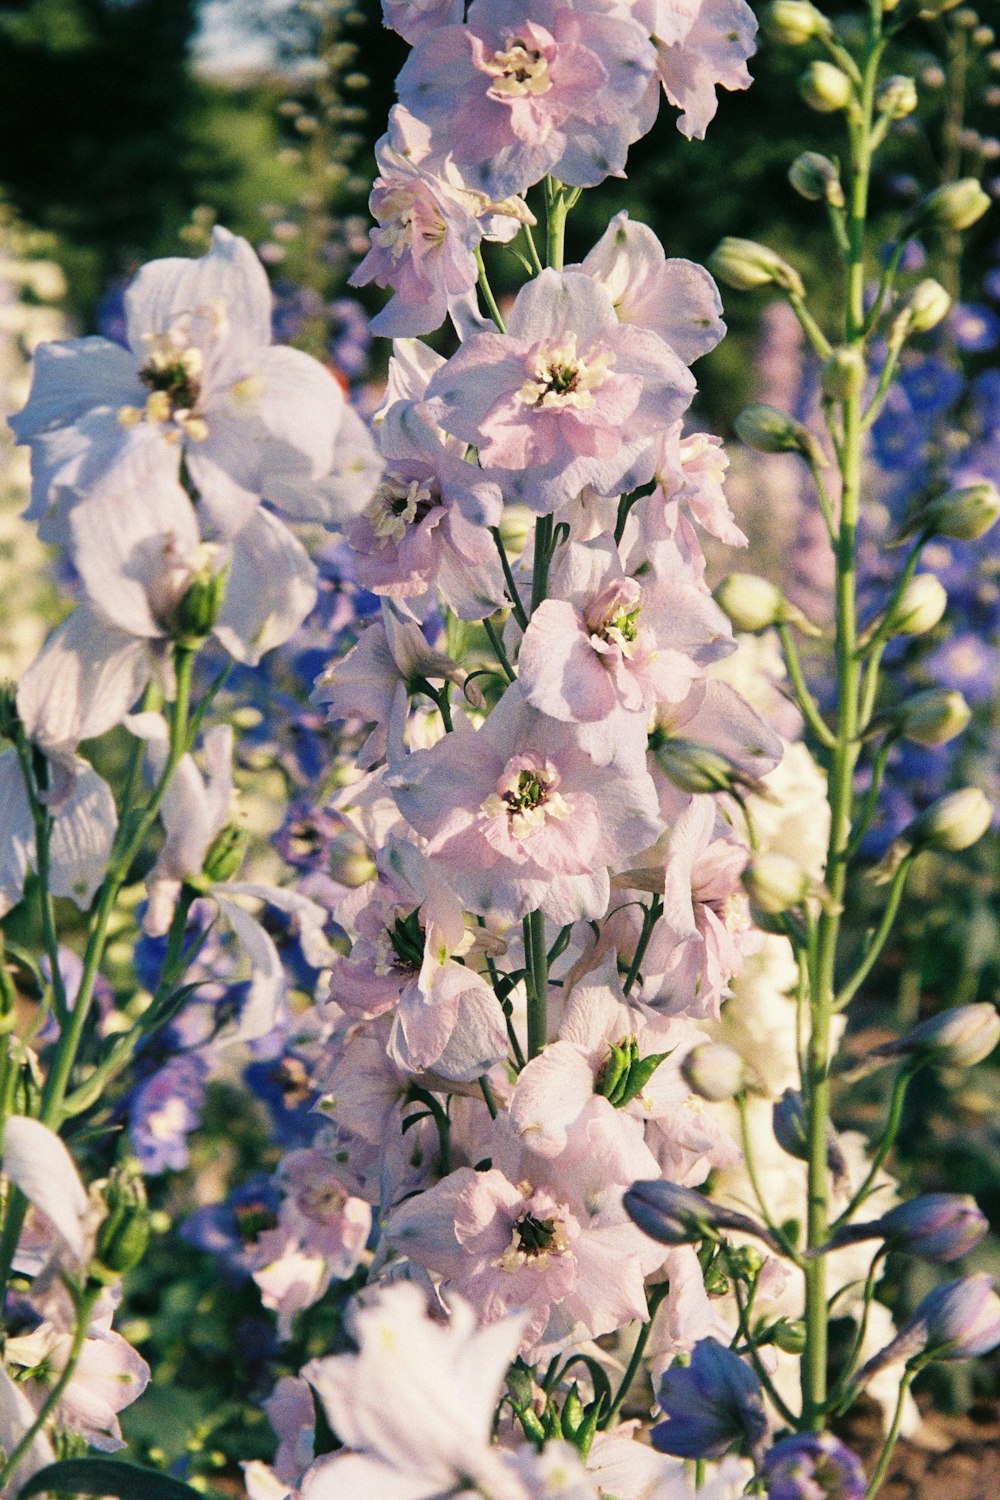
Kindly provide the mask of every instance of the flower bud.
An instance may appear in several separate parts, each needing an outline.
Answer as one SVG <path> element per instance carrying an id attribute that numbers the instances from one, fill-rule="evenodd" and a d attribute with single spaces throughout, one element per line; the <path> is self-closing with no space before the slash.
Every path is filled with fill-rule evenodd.
<path id="1" fill-rule="evenodd" d="M 802 868 L 792 857 L 776 851 L 765 851 L 753 857 L 743 874 L 743 883 L 755 908 L 770 916 L 777 916 L 800 905 L 809 893 L 810 882 Z"/>
<path id="2" fill-rule="evenodd" d="M 971 709 L 959 690 L 929 689 L 912 696 L 894 717 L 894 725 L 897 733 L 903 738 L 928 747 L 945 744 L 963 732 L 971 719 Z"/>
<path id="3" fill-rule="evenodd" d="M 756 575 L 734 572 L 713 592 L 716 602 L 726 615 L 736 630 L 749 633 L 755 633 L 773 626 L 784 618 L 786 601 L 780 589 L 768 580 Z"/>
<path id="4" fill-rule="evenodd" d="M 218 833 L 209 848 L 204 860 L 202 873 L 208 882 L 213 883 L 229 881 L 240 871 L 245 855 L 250 835 L 245 829 L 231 822 Z"/>
<path id="5" fill-rule="evenodd" d="M 808 1127 L 806 1113 L 801 1095 L 789 1087 L 772 1108 L 772 1128 L 777 1143 L 787 1154 L 798 1160 L 807 1161 L 809 1157 Z M 847 1168 L 846 1159 L 832 1124 L 827 1125 L 827 1165 L 837 1183 L 847 1181 Z"/>
<path id="6" fill-rule="evenodd" d="M 144 1185 L 140 1175 L 125 1167 L 115 1167 L 104 1186 L 103 1196 L 107 1207 L 107 1214 L 97 1231 L 95 1247 L 96 1267 L 92 1267 L 92 1273 L 102 1280 L 114 1279 L 132 1269 L 144 1255 L 148 1243 L 150 1228 L 148 1208 Z"/>
<path id="7" fill-rule="evenodd" d="M 727 1229 L 752 1235 L 774 1249 L 779 1249 L 769 1231 L 748 1216 L 725 1208 L 711 1201 L 699 1192 L 662 1180 L 637 1181 L 624 1195 L 623 1203 L 630 1217 L 642 1231 L 658 1242 L 669 1245 L 679 1245 L 717 1238 L 720 1231 Z"/>
<path id="8" fill-rule="evenodd" d="M 760 1341 L 772 1344 L 784 1352 L 795 1355 L 801 1355 L 806 1347 L 807 1337 L 806 1325 L 803 1319 L 793 1319 L 782 1316 L 766 1332 L 766 1336 Z"/>
<path id="9" fill-rule="evenodd" d="M 686 739 L 665 736 L 654 731 L 650 738 L 649 745 L 659 767 L 675 786 L 693 795 L 733 791 L 743 780 L 737 768 L 724 755 L 708 747 Z"/>
<path id="10" fill-rule="evenodd" d="M 748 1283 L 761 1273 L 767 1258 L 753 1245 L 743 1245 L 738 1247 L 728 1249 L 725 1256 L 726 1263 L 733 1276 Z"/>
<path id="11" fill-rule="evenodd" d="M 992 807 L 984 793 L 978 787 L 966 787 L 938 799 L 903 831 L 902 838 L 913 850 L 930 849 L 947 852 L 959 852 L 974 845 L 986 832 L 992 820 Z"/>
<path id="12" fill-rule="evenodd" d="M 947 594 L 939 580 L 932 573 L 919 574 L 908 582 L 886 618 L 883 627 L 884 633 L 890 635 L 920 635 L 926 633 L 939 623 L 947 608 Z"/>
<path id="13" fill-rule="evenodd" d="M 1000 1344 L 1000 1300 L 995 1292 L 993 1278 L 985 1272 L 937 1287 L 919 1305 L 912 1320 L 926 1327 L 926 1349 L 938 1359 L 955 1360 L 977 1357 L 988 1352 Z"/>
<path id="14" fill-rule="evenodd" d="M 945 288 L 937 281 L 932 278 L 925 278 L 912 289 L 906 300 L 905 306 L 910 315 L 910 328 L 917 333 L 927 332 L 937 326 L 947 315 L 952 303 L 952 298 Z"/>
<path id="15" fill-rule="evenodd" d="M 833 161 L 817 152 L 804 152 L 794 160 L 788 174 L 791 185 L 800 196 L 811 201 L 825 201 L 835 208 L 842 208 L 846 205 L 838 168 Z"/>
<path id="16" fill-rule="evenodd" d="M 798 46 L 818 37 L 826 37 L 832 35 L 832 28 L 828 19 L 808 0 L 775 0 L 765 11 L 764 22 L 767 33 L 773 40 L 792 46 Z"/>
<path id="17" fill-rule="evenodd" d="M 821 383 L 823 394 L 831 400 L 845 400 L 860 390 L 864 381 L 865 367 L 864 357 L 859 349 L 835 348 L 823 362 L 821 373 Z"/>
<path id="18" fill-rule="evenodd" d="M 186 591 L 178 603 L 173 613 L 173 633 L 179 640 L 200 641 L 209 635 L 217 620 L 223 601 L 228 573 L 226 568 L 214 573 L 209 564 L 194 574 Z"/>
<path id="19" fill-rule="evenodd" d="M 881 1216 L 879 1233 L 892 1247 L 937 1263 L 947 1263 L 969 1252 L 983 1237 L 989 1226 L 986 1218 L 970 1195 L 937 1193 L 925 1195 L 898 1206 Z"/>
<path id="20" fill-rule="evenodd" d="M 746 1069 L 743 1057 L 726 1043 L 707 1042 L 694 1047 L 684 1058 L 681 1070 L 684 1078 L 696 1095 L 711 1102 L 719 1102 L 730 1099 L 742 1092 L 746 1084 Z"/>
<path id="21" fill-rule="evenodd" d="M 944 185 L 927 195 L 916 208 L 909 221 L 909 227 L 926 226 L 947 231 L 960 232 L 970 227 L 982 217 L 990 206 L 990 199 L 976 178 L 966 178 Z"/>
<path id="22" fill-rule="evenodd" d="M 819 466 L 826 466 L 826 459 L 818 440 L 802 423 L 776 408 L 765 403 L 754 403 L 744 409 L 734 420 L 735 430 L 743 442 L 756 450 L 768 453 L 796 452 Z"/>
<path id="23" fill-rule="evenodd" d="M 1000 495 L 994 485 L 987 480 L 947 492 L 925 506 L 908 521 L 900 533 L 900 541 L 919 532 L 927 536 L 936 535 L 955 540 L 975 540 L 986 534 L 1000 517 Z"/>
<path id="24" fill-rule="evenodd" d="M 963 1068 L 971 1067 L 988 1057 L 1000 1041 L 1000 1017 L 995 1006 L 988 1002 L 977 1002 L 943 1012 L 921 1023 L 902 1037 L 875 1048 L 872 1056 L 876 1058 L 907 1056 L 924 1063 Z"/>
<path id="25" fill-rule="evenodd" d="M 853 98 L 854 90 L 851 80 L 845 72 L 829 62 L 818 60 L 811 63 L 799 81 L 799 92 L 806 103 L 817 112 L 832 113 L 846 109 Z"/>
<path id="26" fill-rule="evenodd" d="M 917 88 L 913 78 L 903 75 L 893 75 L 886 79 L 878 93 L 876 103 L 879 112 L 895 120 L 903 118 L 916 110 L 918 102 Z"/>
<path id="27" fill-rule="evenodd" d="M 708 268 L 716 279 L 736 290 L 747 291 L 773 284 L 793 295 L 803 297 L 805 289 L 799 273 L 775 252 L 756 242 L 734 237 L 725 237 L 707 261 Z"/>
<path id="28" fill-rule="evenodd" d="M 960 4 L 962 0 L 922 0 L 919 13 L 922 18 L 930 19 L 946 13 L 954 9 Z"/>
<path id="29" fill-rule="evenodd" d="M 351 831 L 346 831 L 334 836 L 330 843 L 330 872 L 338 882 L 352 889 L 357 888 L 376 877 L 377 869 L 363 840 Z"/>

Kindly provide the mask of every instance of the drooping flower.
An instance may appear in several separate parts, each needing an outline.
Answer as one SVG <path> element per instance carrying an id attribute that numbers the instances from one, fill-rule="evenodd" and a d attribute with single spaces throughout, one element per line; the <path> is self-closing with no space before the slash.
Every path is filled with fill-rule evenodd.
<path id="1" fill-rule="evenodd" d="M 651 1439 L 657 1449 L 685 1458 L 719 1458 L 738 1446 L 753 1454 L 759 1451 L 769 1428 L 760 1383 L 748 1363 L 712 1338 L 696 1343 L 688 1367 L 673 1367 L 663 1375 L 657 1398 L 668 1419 L 652 1428 Z"/>

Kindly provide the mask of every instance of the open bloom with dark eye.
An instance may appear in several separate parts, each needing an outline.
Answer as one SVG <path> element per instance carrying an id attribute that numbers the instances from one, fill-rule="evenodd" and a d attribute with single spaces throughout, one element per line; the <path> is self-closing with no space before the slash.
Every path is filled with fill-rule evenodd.
<path id="1" fill-rule="evenodd" d="M 448 151 L 469 184 L 498 199 L 525 191 L 548 173 L 573 186 L 592 186 L 624 168 L 629 146 L 652 126 L 658 103 L 654 80 L 655 50 L 642 27 L 622 7 L 611 14 L 594 5 L 545 0 L 473 0 L 466 25 L 444 25 L 422 37 L 397 79 L 401 102 L 429 128 L 437 155 Z"/>
<path id="2" fill-rule="evenodd" d="M 200 498 L 199 516 L 205 536 L 230 539 L 247 523 L 263 496 L 297 518 L 325 521 L 340 519 L 363 505 L 377 478 L 378 464 L 373 444 L 359 418 L 347 408 L 336 381 L 320 363 L 296 349 L 271 347 L 271 295 L 265 271 L 248 243 L 216 227 L 209 252 L 199 260 L 162 259 L 143 267 L 125 294 L 129 349 L 98 337 L 42 345 L 36 354 L 32 389 L 26 408 L 11 421 L 16 437 L 33 449 L 33 519 L 47 521 L 52 539 L 62 539 L 48 512 L 63 487 L 89 485 L 113 472 L 138 440 L 154 435 L 172 451 L 176 476 L 183 457 L 187 479 Z"/>

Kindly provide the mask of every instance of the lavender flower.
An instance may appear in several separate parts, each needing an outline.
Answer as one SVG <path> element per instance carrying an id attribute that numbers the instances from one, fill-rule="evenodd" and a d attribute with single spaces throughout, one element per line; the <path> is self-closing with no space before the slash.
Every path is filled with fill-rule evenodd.
<path id="1" fill-rule="evenodd" d="M 770 1500 L 863 1500 L 868 1482 L 859 1458 L 838 1439 L 829 1433 L 800 1433 L 781 1440 L 766 1454 L 762 1474 Z"/>
<path id="2" fill-rule="evenodd" d="M 654 1448 L 686 1459 L 720 1458 L 737 1446 L 757 1454 L 769 1430 L 760 1383 L 750 1367 L 730 1350 L 709 1337 L 695 1344 L 689 1367 L 673 1367 L 663 1375 L 657 1399 L 668 1419 L 653 1427 L 651 1437 Z"/>

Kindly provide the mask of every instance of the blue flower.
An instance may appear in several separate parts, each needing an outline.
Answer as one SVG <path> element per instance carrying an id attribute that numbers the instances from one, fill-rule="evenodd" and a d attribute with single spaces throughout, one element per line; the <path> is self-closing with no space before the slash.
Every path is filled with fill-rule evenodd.
<path id="1" fill-rule="evenodd" d="M 672 1367 L 662 1377 L 657 1400 L 668 1418 L 652 1428 L 651 1441 L 655 1449 L 684 1459 L 720 1458 L 736 1446 L 753 1454 L 759 1450 L 768 1428 L 762 1389 L 755 1373 L 741 1358 L 712 1338 L 696 1343 L 688 1367 Z"/>

